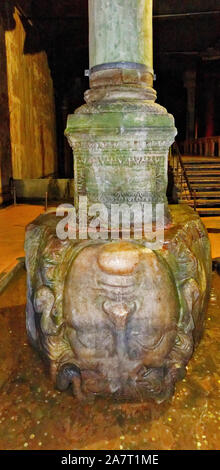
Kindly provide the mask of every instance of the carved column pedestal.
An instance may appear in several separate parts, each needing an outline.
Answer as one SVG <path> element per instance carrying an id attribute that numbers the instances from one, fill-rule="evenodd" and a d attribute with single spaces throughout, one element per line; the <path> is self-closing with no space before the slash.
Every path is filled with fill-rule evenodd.
<path id="1" fill-rule="evenodd" d="M 82 106 L 74 115 L 69 116 L 66 133 L 69 141 L 74 150 L 75 204 L 78 208 L 78 196 L 87 196 L 89 205 L 96 203 L 103 203 L 110 210 L 112 204 L 119 204 L 126 203 L 129 207 L 135 203 L 151 203 L 155 220 L 155 206 L 160 203 L 165 206 L 165 224 L 170 221 L 166 197 L 167 179 L 167 160 L 168 150 L 174 139 L 175 131 L 173 117 L 167 113 L 165 109 L 149 100 L 138 99 L 139 95 L 144 95 L 144 90 L 136 90 L 136 95 L 134 99 L 132 87 L 127 87 L 125 100 L 117 96 L 113 103 L 103 96 L 100 101 Z M 122 94 L 121 87 L 116 91 L 118 96 Z M 111 92 L 105 91 L 107 96 Z"/>

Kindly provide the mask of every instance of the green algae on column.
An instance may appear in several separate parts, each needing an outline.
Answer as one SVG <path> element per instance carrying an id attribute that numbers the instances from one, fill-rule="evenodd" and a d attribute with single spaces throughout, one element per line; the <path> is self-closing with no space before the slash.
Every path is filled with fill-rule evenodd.
<path id="1" fill-rule="evenodd" d="M 152 45 L 152 0 L 89 0 L 89 31 L 90 53 L 90 68 L 100 64 L 116 62 L 133 62 L 145 65 L 151 69 L 153 68 Z"/>

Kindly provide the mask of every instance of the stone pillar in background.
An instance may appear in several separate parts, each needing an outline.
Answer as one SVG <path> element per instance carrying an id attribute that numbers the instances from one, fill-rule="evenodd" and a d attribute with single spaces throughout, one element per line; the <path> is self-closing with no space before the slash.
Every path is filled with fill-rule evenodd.
<path id="1" fill-rule="evenodd" d="M 74 151 L 75 203 L 77 208 L 79 195 L 87 195 L 88 204 L 103 203 L 110 209 L 111 204 L 125 203 L 129 206 L 135 203 L 150 203 L 153 207 L 153 216 L 155 220 L 156 204 L 164 204 L 166 224 L 170 221 L 166 195 L 168 150 L 174 139 L 176 133 L 173 117 L 163 108 L 154 102 L 157 94 L 153 88 L 152 41 L 152 0 L 112 0 L 89 0 L 90 76 L 90 89 L 85 94 L 86 105 L 76 110 L 75 114 L 68 117 L 66 135 Z"/>
<path id="2" fill-rule="evenodd" d="M 216 84 L 215 75 L 211 74 L 212 73 L 207 73 L 206 77 L 205 75 L 206 80 L 205 95 L 205 108 L 206 110 L 204 118 L 205 118 L 205 137 L 211 137 L 215 135 L 215 86 Z M 212 155 L 212 152 L 208 154 Z M 211 152 L 211 149 L 208 151 Z"/>
<path id="3" fill-rule="evenodd" d="M 8 95 L 10 118 L 10 128 L 11 154 L 13 175 L 13 179 L 40 178 L 56 172 L 57 166 L 56 129 L 53 85 L 46 52 L 42 50 L 35 53 L 24 53 L 24 44 L 27 39 L 25 29 L 20 15 L 17 9 L 15 9 L 14 17 L 15 27 L 5 33 L 5 44 L 7 59 Z M 37 31 L 34 27 L 32 33 L 35 39 L 39 39 Z"/>
<path id="4" fill-rule="evenodd" d="M 7 65 L 7 53 L 5 43 L 5 37 L 4 24 L 3 19 L 0 12 L 0 65 L 1 63 L 0 72 L 0 112 L 1 117 L 0 140 L 0 204 L 10 201 L 12 197 L 11 194 L 11 189 L 9 186 L 12 175 L 12 158 L 11 153 L 10 130 L 10 115 L 8 97 L 8 88 Z"/>
<path id="5" fill-rule="evenodd" d="M 196 71 L 194 70 L 187 70 L 184 75 L 184 85 L 187 91 L 187 111 L 186 132 L 186 139 L 191 139 L 195 138 L 195 105 L 196 83 Z"/>

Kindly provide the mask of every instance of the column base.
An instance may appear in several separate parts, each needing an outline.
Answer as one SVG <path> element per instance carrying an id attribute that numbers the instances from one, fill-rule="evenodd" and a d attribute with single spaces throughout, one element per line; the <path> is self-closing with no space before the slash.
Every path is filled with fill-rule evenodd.
<path id="1" fill-rule="evenodd" d="M 88 399 L 94 395 L 111 396 L 115 399 L 136 400 L 154 399 L 159 402 L 168 398 L 174 393 L 175 383 L 184 376 L 186 366 L 202 334 L 211 281 L 211 261 L 209 240 L 206 230 L 197 214 L 186 205 L 170 206 L 173 224 L 164 231 L 164 241 L 160 249 L 150 249 L 146 238 L 126 240 L 60 240 L 56 234 L 57 223 L 61 219 L 53 213 L 42 215 L 27 227 L 25 244 L 28 281 L 27 330 L 30 341 L 50 365 L 51 377 L 58 389 L 64 390 L 71 386 L 74 395 L 81 399 Z"/>

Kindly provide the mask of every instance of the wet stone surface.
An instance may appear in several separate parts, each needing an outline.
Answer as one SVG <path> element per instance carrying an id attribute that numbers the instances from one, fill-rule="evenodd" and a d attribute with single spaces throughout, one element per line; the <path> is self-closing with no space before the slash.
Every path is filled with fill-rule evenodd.
<path id="1" fill-rule="evenodd" d="M 187 377 L 177 384 L 175 394 L 171 400 L 160 405 L 151 402 L 139 403 L 122 403 L 100 398 L 91 403 L 78 403 L 69 390 L 61 393 L 54 389 L 41 358 L 27 343 L 25 324 L 26 278 L 25 272 L 20 272 L 0 297 L 0 358 L 1 362 L 0 381 L 0 449 L 124 449 L 128 450 L 137 449 L 219 449 L 220 443 L 220 352 L 219 348 L 220 332 L 220 278 L 217 273 L 213 274 L 213 283 L 204 336 L 188 366 Z"/>

